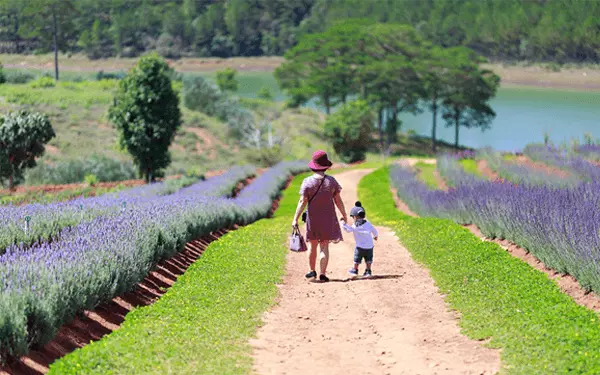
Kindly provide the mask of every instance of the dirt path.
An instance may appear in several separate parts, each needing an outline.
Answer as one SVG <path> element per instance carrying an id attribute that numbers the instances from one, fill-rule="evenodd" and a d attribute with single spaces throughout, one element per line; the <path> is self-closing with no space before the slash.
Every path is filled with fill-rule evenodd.
<path id="1" fill-rule="evenodd" d="M 372 279 L 349 280 L 346 272 L 352 265 L 353 241 L 351 236 L 345 235 L 345 242 L 332 246 L 328 275 L 331 283 L 307 282 L 303 276 L 307 269 L 307 254 L 289 254 L 285 278 L 280 286 L 280 295 L 277 306 L 265 315 L 265 325 L 259 330 L 257 339 L 253 339 L 255 371 L 260 374 L 365 374 L 493 374 L 500 368 L 499 352 L 484 347 L 460 334 L 455 313 L 449 311 L 427 271 L 415 263 L 392 232 L 386 228 L 378 228 L 381 237 L 376 245 Z M 343 187 L 343 197 L 348 210 L 357 198 L 356 185 L 368 171 L 358 170 L 340 174 L 336 177 Z"/>

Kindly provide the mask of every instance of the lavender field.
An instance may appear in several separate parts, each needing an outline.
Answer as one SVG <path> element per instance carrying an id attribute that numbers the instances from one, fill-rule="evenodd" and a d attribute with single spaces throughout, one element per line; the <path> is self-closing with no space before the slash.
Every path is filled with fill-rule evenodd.
<path id="1" fill-rule="evenodd" d="M 234 197 L 230 195 L 239 182 L 256 173 L 254 167 L 235 167 L 223 175 L 182 188 L 172 194 L 162 195 L 164 187 L 158 184 L 133 189 L 116 196 L 101 197 L 48 206 L 3 207 L 4 225 L 13 228 L 13 237 L 3 237 L 4 244 L 9 244 L 0 258 L 0 332 L 0 357 L 4 359 L 26 354 L 30 347 L 42 345 L 52 339 L 60 326 L 85 309 L 91 309 L 101 303 L 132 289 L 158 262 L 179 252 L 187 242 L 222 228 L 228 228 L 236 224 L 248 224 L 268 215 L 276 198 L 290 176 L 305 170 L 305 162 L 283 162 L 264 172 Z M 29 228 L 40 239 L 32 243 L 19 241 L 15 238 L 31 239 L 26 232 L 18 238 L 20 227 L 17 222 L 26 214 L 42 217 L 46 224 L 45 230 Z"/>
<path id="2" fill-rule="evenodd" d="M 499 154 L 490 149 L 480 150 L 475 157 L 486 161 L 488 166 L 499 175 L 497 179 L 485 178 L 466 172 L 460 163 L 461 156 L 445 155 L 438 158 L 437 169 L 451 188 L 431 190 L 418 177 L 416 172 L 407 167 L 393 166 L 390 170 L 391 182 L 398 191 L 398 196 L 415 212 L 422 216 L 449 219 L 461 224 L 476 224 L 487 237 L 508 240 L 528 250 L 547 266 L 559 272 L 573 275 L 585 290 L 600 291 L 600 168 L 591 162 L 597 148 L 590 146 L 566 152 L 551 147 L 531 145 L 523 151 L 530 160 L 568 172 L 562 177 L 548 173 L 529 165 L 506 160 Z"/>

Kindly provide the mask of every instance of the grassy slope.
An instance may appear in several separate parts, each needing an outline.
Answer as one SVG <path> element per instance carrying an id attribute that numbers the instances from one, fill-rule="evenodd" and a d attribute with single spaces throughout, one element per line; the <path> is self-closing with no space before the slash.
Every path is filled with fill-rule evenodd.
<path id="1" fill-rule="evenodd" d="M 421 162 L 418 162 L 415 166 L 418 172 L 419 179 L 423 181 L 429 188 L 434 189 L 439 189 L 439 182 L 434 173 L 436 169 L 436 164 L 429 164 Z"/>
<path id="2" fill-rule="evenodd" d="M 415 259 L 430 269 L 431 275 L 451 306 L 461 314 L 460 324 L 464 333 L 475 339 L 491 338 L 489 345 L 502 349 L 503 374 L 600 374 L 600 327 L 597 316 L 594 312 L 576 304 L 571 298 L 561 292 L 557 285 L 544 274 L 509 254 L 494 243 L 483 242 L 464 228 L 448 220 L 427 218 L 411 218 L 401 213 L 396 209 L 389 186 L 389 178 L 387 169 L 380 169 L 362 180 L 359 185 L 359 196 L 365 205 L 372 207 L 369 216 L 372 221 L 392 228 Z"/>
<path id="3" fill-rule="evenodd" d="M 25 105 L 32 110 L 49 114 L 57 135 L 49 144 L 45 159 L 52 163 L 65 159 L 86 157 L 95 153 L 102 154 L 115 158 L 128 158 L 127 154 L 117 148 L 117 135 L 106 115 L 116 85 L 114 81 L 88 81 L 84 82 L 59 82 L 55 88 L 33 88 L 28 84 L 19 85 L 13 84 L 0 85 L 0 112 L 15 110 Z M 202 113 L 190 111 L 184 108 L 183 113 L 184 124 L 178 133 L 171 148 L 173 162 L 168 172 L 175 174 L 194 168 L 201 172 L 211 169 L 219 169 L 244 162 L 245 155 L 237 151 L 228 137 L 226 124 Z M 306 158 L 309 154 L 309 146 L 328 148 L 323 139 L 321 128 L 322 115 L 310 109 L 284 110 L 281 104 L 273 104 L 272 109 L 279 117 L 273 123 L 275 129 L 287 140 L 286 149 L 290 158 Z M 249 74 L 248 78 L 240 77 L 241 90 L 259 89 L 255 75 Z"/>
<path id="4" fill-rule="evenodd" d="M 297 202 L 297 192 L 303 176 L 298 176 L 285 193 L 274 220 L 263 220 L 230 233 L 210 245 L 204 255 L 189 268 L 165 295 L 152 305 L 138 309 L 128 314 L 121 328 L 103 339 L 76 351 L 55 362 L 51 367 L 50 374 L 245 374 L 251 371 L 250 347 L 247 340 L 253 336 L 261 321 L 260 316 L 272 303 L 277 292 L 275 284 L 280 281 L 284 268 L 289 221 Z"/>
<path id="5" fill-rule="evenodd" d="M 482 175 L 478 168 L 477 163 L 477 161 L 473 159 L 461 159 L 459 163 L 461 164 L 465 171 L 466 172 L 481 177 Z"/>

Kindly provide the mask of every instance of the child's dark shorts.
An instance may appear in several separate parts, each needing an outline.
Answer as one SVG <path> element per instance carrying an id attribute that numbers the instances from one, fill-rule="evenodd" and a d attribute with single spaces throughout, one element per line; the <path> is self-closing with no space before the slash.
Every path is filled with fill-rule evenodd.
<path id="1" fill-rule="evenodd" d="M 357 265 L 361 263 L 363 258 L 365 259 L 365 263 L 370 265 L 373 261 L 373 248 L 369 249 L 359 248 L 361 247 L 357 247 L 355 248 L 354 257 L 354 261 Z"/>

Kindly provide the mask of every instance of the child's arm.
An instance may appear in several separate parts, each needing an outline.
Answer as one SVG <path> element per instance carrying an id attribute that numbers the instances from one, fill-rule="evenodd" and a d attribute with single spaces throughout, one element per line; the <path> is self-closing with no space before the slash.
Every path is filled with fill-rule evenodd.
<path id="1" fill-rule="evenodd" d="M 371 232 L 373 236 L 373 237 L 377 242 L 378 238 L 378 232 L 376 228 L 371 224 L 370 226 Z"/>
<path id="2" fill-rule="evenodd" d="M 354 228 L 353 227 L 348 225 L 345 221 L 342 221 L 342 226 L 345 231 L 349 233 L 352 232 L 354 232 Z"/>

